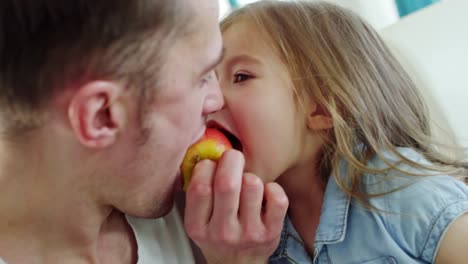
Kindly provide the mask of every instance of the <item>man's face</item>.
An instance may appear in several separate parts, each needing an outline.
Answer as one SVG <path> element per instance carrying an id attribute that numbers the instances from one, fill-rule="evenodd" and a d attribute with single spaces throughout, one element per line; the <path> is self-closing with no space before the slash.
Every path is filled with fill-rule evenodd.
<path id="1" fill-rule="evenodd" d="M 117 208 L 128 214 L 143 217 L 157 217 L 166 214 L 172 207 L 174 191 L 181 187 L 179 167 L 187 148 L 203 135 L 205 128 L 205 119 L 206 115 L 220 109 L 223 104 L 223 98 L 216 78 L 212 70 L 220 60 L 222 55 L 222 42 L 218 24 L 218 5 L 216 0 L 201 0 L 191 7 L 195 9 L 193 23 L 199 23 L 194 32 L 187 36 L 181 37 L 174 42 L 167 52 L 167 60 L 161 71 L 159 82 L 154 98 L 149 105 L 144 106 L 143 116 L 141 116 L 142 124 L 135 120 L 130 126 L 138 130 L 138 136 L 123 137 L 126 143 L 120 143 L 117 151 L 124 151 L 119 156 L 120 163 L 111 166 L 121 166 L 117 173 L 122 176 L 110 176 L 113 180 L 117 179 L 119 188 L 122 193 L 115 189 L 110 191 Z"/>

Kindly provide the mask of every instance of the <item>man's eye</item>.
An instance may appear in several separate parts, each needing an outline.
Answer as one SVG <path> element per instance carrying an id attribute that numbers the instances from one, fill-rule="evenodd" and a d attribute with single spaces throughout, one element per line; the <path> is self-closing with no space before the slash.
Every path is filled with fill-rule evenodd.
<path id="1" fill-rule="evenodd" d="M 247 80 L 251 78 L 251 76 L 247 74 L 241 73 L 239 73 L 234 75 L 234 79 L 233 82 L 235 83 L 239 83 Z"/>
<path id="2" fill-rule="evenodd" d="M 201 86 L 203 86 L 209 82 L 210 82 L 213 77 L 214 77 L 214 73 L 212 72 L 209 73 L 202 78 L 200 82 Z"/>

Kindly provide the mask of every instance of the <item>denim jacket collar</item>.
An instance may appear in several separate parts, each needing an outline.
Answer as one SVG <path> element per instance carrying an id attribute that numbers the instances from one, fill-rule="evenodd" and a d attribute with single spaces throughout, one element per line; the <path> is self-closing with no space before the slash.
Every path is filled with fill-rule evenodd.
<path id="1" fill-rule="evenodd" d="M 350 197 L 343 192 L 337 185 L 333 176 L 330 176 L 325 192 L 320 219 L 315 238 L 315 254 L 318 253 L 324 244 L 332 244 L 342 242 L 345 237 L 347 225 L 347 219 L 349 211 Z M 288 217 L 286 216 L 283 226 L 279 245 L 271 257 L 272 260 L 284 257 L 289 257 L 291 248 L 293 247 L 295 251 L 293 255 L 297 257 L 300 256 L 305 259 L 309 257 L 303 246 L 303 242 Z M 329 220 L 333 218 L 333 222 Z M 294 244 L 298 246 L 291 246 Z"/>
<path id="2" fill-rule="evenodd" d="M 316 233 L 315 240 L 315 244 L 332 244 L 341 242 L 345 239 L 350 202 L 351 198 L 339 188 L 333 176 L 330 176 L 326 189 L 322 206 L 322 210 L 318 227 Z M 333 221 L 329 220 L 333 219 Z"/>

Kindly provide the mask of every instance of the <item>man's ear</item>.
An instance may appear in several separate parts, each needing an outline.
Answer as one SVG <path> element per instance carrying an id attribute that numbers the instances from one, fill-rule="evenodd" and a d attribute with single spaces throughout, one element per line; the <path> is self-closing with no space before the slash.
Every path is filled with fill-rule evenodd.
<path id="1" fill-rule="evenodd" d="M 316 103 L 312 103 L 311 106 L 311 110 L 308 115 L 307 118 L 307 127 L 312 130 L 316 131 L 329 129 L 333 127 L 333 120 L 331 117 L 331 115 Z"/>
<path id="2" fill-rule="evenodd" d="M 77 89 L 71 98 L 68 108 L 68 117 L 72 128 L 79 141 L 85 146 L 91 148 L 104 148 L 112 145 L 115 141 L 120 130 L 122 130 L 126 122 L 127 113 L 122 100 L 122 94 L 123 90 L 121 86 L 117 83 L 105 81 L 94 81 L 85 84 Z"/>

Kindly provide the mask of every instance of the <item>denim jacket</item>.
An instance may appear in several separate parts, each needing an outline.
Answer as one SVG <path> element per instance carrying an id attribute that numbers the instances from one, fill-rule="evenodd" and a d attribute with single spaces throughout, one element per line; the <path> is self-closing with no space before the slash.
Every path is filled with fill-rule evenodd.
<path id="1" fill-rule="evenodd" d="M 363 185 L 369 193 L 379 193 L 392 190 L 399 187 L 405 188 L 386 195 L 370 199 L 370 204 L 381 210 L 373 210 L 367 209 L 355 200 L 346 195 L 337 185 L 332 176 L 327 184 L 319 224 L 316 231 L 313 256 L 309 255 L 303 246 L 303 242 L 289 219 L 285 219 L 284 225 L 279 246 L 270 258 L 269 263 L 273 264 L 294 263 L 373 264 L 388 263 L 394 264 L 399 263 L 409 264 L 414 263 L 433 263 L 442 237 L 450 223 L 459 216 L 468 212 L 468 188 L 464 183 L 446 175 L 428 176 L 429 177 L 408 176 L 394 169 L 385 175 L 363 175 Z M 411 149 L 402 148 L 398 151 L 415 162 L 426 162 L 422 156 Z M 367 164 L 374 168 L 383 168 L 387 166 L 381 159 L 375 158 Z M 399 169 L 404 171 L 421 172 L 407 165 L 398 165 Z M 392 161 L 399 162 L 396 157 L 386 153 L 386 157 Z M 346 164 L 342 161 L 340 170 L 346 169 Z"/>

